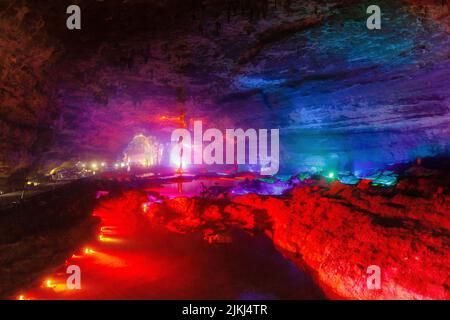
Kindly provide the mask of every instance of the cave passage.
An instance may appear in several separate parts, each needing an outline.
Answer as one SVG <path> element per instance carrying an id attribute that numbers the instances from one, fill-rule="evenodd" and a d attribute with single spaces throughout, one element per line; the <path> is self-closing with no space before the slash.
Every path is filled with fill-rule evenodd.
<path id="1" fill-rule="evenodd" d="M 150 204 L 145 201 L 144 192 L 140 188 L 141 196 L 136 196 L 137 190 L 126 192 L 120 196 L 101 200 L 93 214 L 101 219 L 98 237 L 82 247 L 55 272 L 42 278 L 42 282 L 28 292 L 18 295 L 24 299 L 177 299 L 323 299 L 324 295 L 321 290 L 308 275 L 286 258 L 274 246 L 273 242 L 264 233 L 245 231 L 237 226 L 219 230 L 209 229 L 213 236 L 207 236 L 201 229 L 183 234 L 171 230 L 161 223 L 156 223 L 149 213 Z M 148 184 L 145 189 L 154 195 L 156 190 L 166 196 L 196 196 L 202 191 L 203 185 L 218 187 L 221 182 L 225 188 L 233 185 L 231 181 L 209 179 L 184 183 L 183 194 L 178 194 L 178 183 L 169 183 L 165 185 Z M 81 271 L 81 290 L 68 290 L 66 286 L 66 268 L 70 265 L 78 265 Z"/>
<path id="2" fill-rule="evenodd" d="M 366 1 L 282 0 L 76 0 L 82 19 L 75 30 L 67 27 L 67 1 L 0 0 L 0 298 L 27 299 L 323 299 L 336 297 L 350 299 L 450 299 L 450 2 L 429 0 L 378 0 L 376 5 Z M 67 266 L 80 267 L 81 290 L 66 288 Z M 374 286 L 369 282 L 370 270 L 379 270 Z"/>

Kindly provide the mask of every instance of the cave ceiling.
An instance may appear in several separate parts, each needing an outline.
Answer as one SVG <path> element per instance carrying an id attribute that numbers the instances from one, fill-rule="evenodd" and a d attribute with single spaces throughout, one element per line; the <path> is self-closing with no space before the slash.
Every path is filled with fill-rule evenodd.
<path id="1" fill-rule="evenodd" d="M 284 1 L 268 1 L 268 9 L 251 9 L 250 1 L 242 6 L 230 7 L 227 1 L 84 1 L 3 1 L 0 5 L 0 168 L 4 176 L 22 167 L 37 168 L 56 165 L 61 162 L 97 158 L 115 160 L 135 134 L 144 133 L 168 140 L 176 123 L 160 120 L 185 114 L 188 120 L 202 119 L 209 128 L 280 128 L 282 156 L 287 167 L 295 167 L 317 158 L 338 158 L 347 163 L 372 163 L 380 165 L 448 152 L 450 137 L 450 58 L 449 17 L 446 7 L 433 6 L 426 10 L 412 1 L 378 1 L 383 13 L 383 29 L 371 31 L 366 28 L 366 3 L 359 1 L 292 1 L 288 7 Z M 82 9 L 82 30 L 70 31 L 65 28 L 66 7 L 73 2 L 78 3 Z"/>

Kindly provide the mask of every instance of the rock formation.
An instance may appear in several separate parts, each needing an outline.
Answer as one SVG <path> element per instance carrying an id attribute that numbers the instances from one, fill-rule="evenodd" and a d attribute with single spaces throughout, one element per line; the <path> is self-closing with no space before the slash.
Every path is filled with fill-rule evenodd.
<path id="1" fill-rule="evenodd" d="M 363 180 L 356 186 L 344 185 L 336 181 L 326 185 L 314 180 L 310 186 L 300 186 L 283 196 L 260 196 L 253 194 L 232 197 L 228 199 L 184 198 L 167 199 L 161 204 L 152 204 L 150 216 L 154 219 L 163 221 L 170 230 L 177 232 L 190 232 L 196 230 L 219 233 L 231 225 L 238 226 L 248 230 L 264 230 L 277 246 L 300 267 L 310 271 L 329 296 L 350 299 L 450 299 L 449 269 L 450 263 L 450 217 L 450 177 L 448 172 L 436 171 L 412 167 L 395 188 L 372 187 Z M 381 290 L 369 289 L 367 268 L 373 264 L 381 268 Z"/>

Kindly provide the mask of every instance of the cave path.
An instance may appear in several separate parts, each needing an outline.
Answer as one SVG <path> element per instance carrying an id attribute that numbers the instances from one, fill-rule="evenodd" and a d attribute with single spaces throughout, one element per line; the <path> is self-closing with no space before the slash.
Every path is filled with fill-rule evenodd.
<path id="1" fill-rule="evenodd" d="M 150 222 L 135 203 L 142 200 L 126 193 L 120 197 L 106 201 L 93 213 L 101 218 L 102 236 L 90 243 L 75 254 L 57 272 L 42 280 L 42 286 L 31 290 L 26 295 L 25 299 L 312 299 L 323 298 L 323 294 L 308 275 L 300 270 L 277 250 L 270 239 L 263 234 L 253 235 L 238 229 L 232 229 L 229 233 L 233 242 L 210 244 L 204 240 L 201 233 L 181 234 L 169 231 L 164 226 Z M 65 283 L 67 278 L 66 269 L 68 265 L 78 265 L 81 270 L 81 290 L 67 290 Z"/>

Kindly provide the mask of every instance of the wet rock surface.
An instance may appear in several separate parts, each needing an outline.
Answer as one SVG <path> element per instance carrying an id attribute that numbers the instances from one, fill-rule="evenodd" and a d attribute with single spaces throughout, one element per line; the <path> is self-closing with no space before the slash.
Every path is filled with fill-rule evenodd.
<path id="1" fill-rule="evenodd" d="M 151 205 L 150 215 L 161 218 L 172 231 L 185 232 L 201 229 L 207 234 L 212 230 L 219 234 L 231 224 L 249 230 L 264 230 L 282 250 L 302 268 L 307 268 L 330 296 L 353 299 L 448 299 L 450 295 L 449 279 L 450 253 L 450 179 L 448 172 L 412 166 L 396 187 L 384 188 L 371 186 L 363 180 L 357 185 L 344 185 L 336 181 L 326 185 L 319 183 L 298 187 L 289 194 L 282 196 L 265 196 L 250 194 L 227 199 L 175 198 Z M 370 290 L 367 285 L 367 268 L 372 265 L 381 267 L 381 290 Z"/>
<path id="2" fill-rule="evenodd" d="M 238 227 L 232 227 L 221 233 L 212 225 L 204 229 L 192 228 L 196 222 L 183 221 L 187 228 L 181 233 L 180 224 L 171 225 L 164 223 L 175 217 L 167 213 L 166 220 L 160 219 L 148 209 L 149 194 L 141 189 L 124 189 L 104 196 L 99 200 L 93 215 L 100 219 L 99 237 L 93 239 L 58 268 L 46 275 L 45 279 L 50 279 L 55 286 L 37 285 L 26 291 L 22 291 L 24 299 L 74 299 L 83 300 L 110 299 L 114 300 L 143 299 L 181 299 L 194 300 L 229 299 L 233 300 L 298 299 L 324 299 L 323 293 L 310 276 L 300 270 L 290 261 L 286 259 L 277 251 L 272 242 L 263 232 L 250 233 Z M 79 266 L 82 271 L 82 282 L 80 290 L 67 290 L 65 283 L 67 277 L 65 270 L 71 263 Z M 207 216 L 213 222 L 217 217 L 214 209 Z"/>

